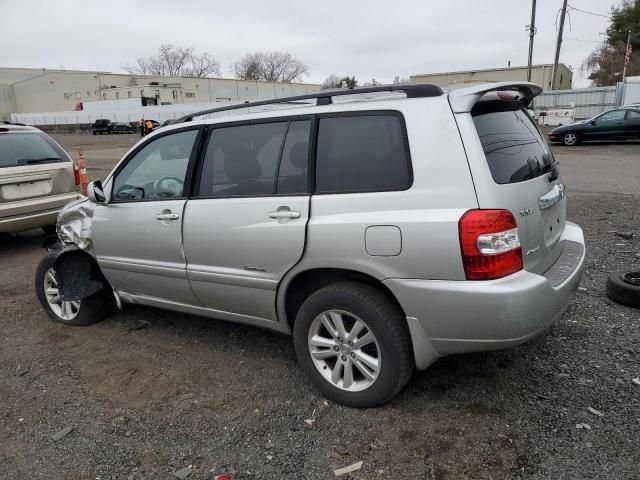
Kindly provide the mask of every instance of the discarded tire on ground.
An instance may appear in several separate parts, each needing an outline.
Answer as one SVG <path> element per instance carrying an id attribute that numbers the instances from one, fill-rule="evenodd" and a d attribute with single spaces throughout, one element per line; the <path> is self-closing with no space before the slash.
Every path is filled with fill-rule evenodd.
<path id="1" fill-rule="evenodd" d="M 612 300 L 623 305 L 640 308 L 640 272 L 613 272 L 608 277 L 606 285 L 606 295 Z"/>

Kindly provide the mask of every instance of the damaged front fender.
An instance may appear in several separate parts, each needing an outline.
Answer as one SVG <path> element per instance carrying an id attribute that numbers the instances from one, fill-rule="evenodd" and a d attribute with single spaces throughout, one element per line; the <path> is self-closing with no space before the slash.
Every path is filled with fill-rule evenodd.
<path id="1" fill-rule="evenodd" d="M 95 259 L 83 251 L 79 250 L 76 246 L 71 246 L 61 250 L 55 261 L 53 266 L 58 284 L 59 294 L 62 301 L 75 301 L 87 298 L 103 289 L 107 283 L 96 263 Z"/>
<path id="2" fill-rule="evenodd" d="M 74 244 L 80 249 L 85 251 L 95 258 L 95 253 L 91 233 L 91 226 L 94 211 L 97 205 L 85 198 L 80 200 L 70 203 L 63 208 L 59 214 L 57 219 L 56 228 L 58 236 L 65 245 Z"/>

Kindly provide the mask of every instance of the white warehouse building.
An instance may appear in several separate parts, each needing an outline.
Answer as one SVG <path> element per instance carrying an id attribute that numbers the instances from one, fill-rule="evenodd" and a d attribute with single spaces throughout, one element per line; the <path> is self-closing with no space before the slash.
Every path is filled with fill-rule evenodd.
<path id="1" fill-rule="evenodd" d="M 219 102 L 239 102 L 306 94 L 320 91 L 320 85 L 316 84 L 251 81 L 219 78 L 179 77 L 161 77 L 145 75 L 113 74 L 109 72 L 93 71 L 37 69 L 0 67 L 0 120 L 8 120 L 11 113 L 27 113 L 72 111 L 82 109 L 81 103 L 132 98 L 144 98 L 143 105 L 197 104 Z"/>

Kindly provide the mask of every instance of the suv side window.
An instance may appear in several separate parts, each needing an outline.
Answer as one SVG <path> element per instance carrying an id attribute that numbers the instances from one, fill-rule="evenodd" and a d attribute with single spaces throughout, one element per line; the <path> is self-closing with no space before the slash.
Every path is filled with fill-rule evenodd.
<path id="1" fill-rule="evenodd" d="M 406 138 L 400 118 L 391 114 L 376 115 L 364 114 L 356 116 L 326 117 L 319 119 L 318 142 L 316 160 L 316 190 L 320 193 L 339 193 L 377 191 L 402 190 L 409 188 L 412 181 Z"/>
<path id="2" fill-rule="evenodd" d="M 281 122 L 245 125 L 216 128 L 211 133 L 204 160 L 200 182 L 199 196 L 267 195 L 275 193 L 278 163 L 288 122 Z"/>
<path id="3" fill-rule="evenodd" d="M 129 159 L 125 165 L 116 175 L 114 180 L 113 199 L 119 201 L 144 200 L 183 197 L 185 178 L 189 161 L 198 132 L 196 129 L 165 135 L 151 141 Z"/>
<path id="4" fill-rule="evenodd" d="M 309 139 L 311 124 L 310 120 L 305 120 L 301 121 L 294 121 L 290 123 L 281 158 L 278 177 L 277 194 L 303 194 L 309 192 L 308 169 L 309 145 Z"/>

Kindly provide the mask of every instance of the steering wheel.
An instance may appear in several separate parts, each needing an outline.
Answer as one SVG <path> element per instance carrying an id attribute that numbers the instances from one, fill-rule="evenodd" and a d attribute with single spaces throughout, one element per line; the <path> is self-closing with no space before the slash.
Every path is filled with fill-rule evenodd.
<path id="1" fill-rule="evenodd" d="M 133 199 L 131 200 L 141 199 L 145 198 L 145 191 L 143 188 L 127 184 L 125 184 L 119 189 L 117 193 L 117 197 L 121 199 Z M 137 191 L 141 192 L 139 196 L 134 194 L 133 191 Z"/>
<path id="2" fill-rule="evenodd" d="M 182 196 L 184 187 L 184 181 L 176 177 L 171 176 L 167 176 L 155 181 L 153 185 L 153 190 L 155 195 L 165 197 L 175 197 Z"/>

